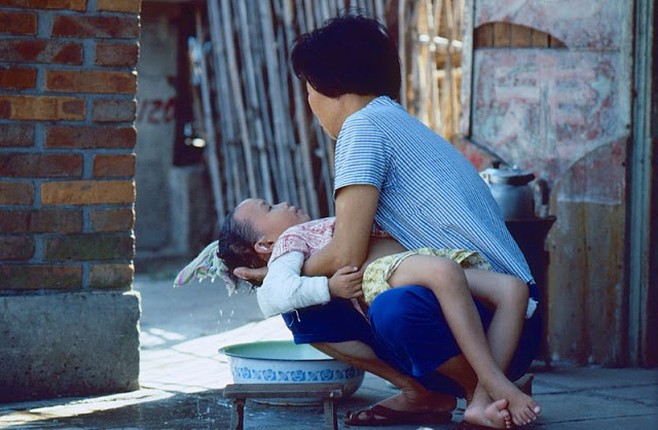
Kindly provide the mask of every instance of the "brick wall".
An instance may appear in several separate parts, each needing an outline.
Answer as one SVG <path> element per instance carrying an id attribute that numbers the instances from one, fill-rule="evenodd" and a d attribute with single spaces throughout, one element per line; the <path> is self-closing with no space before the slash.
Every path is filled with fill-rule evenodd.
<path id="1" fill-rule="evenodd" d="M 9 290 L 13 293 L 46 289 L 60 291 L 129 290 L 132 284 L 134 247 L 135 156 L 133 150 L 136 142 L 135 121 L 140 0 L 0 0 L 0 290 Z"/>

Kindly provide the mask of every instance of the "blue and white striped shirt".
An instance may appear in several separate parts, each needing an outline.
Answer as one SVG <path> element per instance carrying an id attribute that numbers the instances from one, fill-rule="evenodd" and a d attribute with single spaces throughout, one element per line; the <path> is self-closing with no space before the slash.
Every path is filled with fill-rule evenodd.
<path id="1" fill-rule="evenodd" d="M 427 246 L 471 250 L 477 251 L 489 261 L 495 271 L 514 275 L 527 282 L 533 279 L 524 256 L 506 228 L 499 209 L 488 187 L 471 164 L 449 143 L 406 112 L 402 106 L 385 96 L 381 96 L 347 118 L 338 135 L 335 158 L 336 169 L 334 191 L 349 185 L 366 184 L 375 186 L 380 192 L 375 221 L 405 247 L 411 249 Z"/>

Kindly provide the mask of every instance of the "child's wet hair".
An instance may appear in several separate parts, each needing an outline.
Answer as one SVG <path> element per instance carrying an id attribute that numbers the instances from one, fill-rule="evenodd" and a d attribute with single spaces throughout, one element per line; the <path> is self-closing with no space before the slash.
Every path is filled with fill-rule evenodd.
<path id="1" fill-rule="evenodd" d="M 265 266 L 264 262 L 255 251 L 254 244 L 259 240 L 259 234 L 252 225 L 246 222 L 242 222 L 235 219 L 235 207 L 225 217 L 218 239 L 218 245 L 217 256 L 223 260 L 229 271 L 229 275 L 233 277 L 232 273 L 235 268 L 240 267 L 258 268 Z"/>

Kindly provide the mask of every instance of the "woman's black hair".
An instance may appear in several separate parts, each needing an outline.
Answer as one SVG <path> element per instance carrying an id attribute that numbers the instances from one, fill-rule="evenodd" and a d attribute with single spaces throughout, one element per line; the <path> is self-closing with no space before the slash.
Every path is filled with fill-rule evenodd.
<path id="1" fill-rule="evenodd" d="M 329 97 L 336 97 L 347 93 L 377 96 L 386 95 L 394 99 L 398 99 L 401 83 L 400 62 L 396 43 L 384 25 L 377 20 L 349 13 L 329 20 L 323 27 L 297 37 L 292 49 L 291 58 L 293 70 L 297 77 L 309 83 L 315 90 Z"/>
<path id="2" fill-rule="evenodd" d="M 254 249 L 254 245 L 259 239 L 259 234 L 250 223 L 237 221 L 234 216 L 235 212 L 235 208 L 226 215 L 218 239 L 218 245 L 217 256 L 223 260 L 228 269 L 229 276 L 234 277 L 233 270 L 238 267 L 244 267 L 257 268 L 265 266 L 265 262 L 259 256 Z"/>

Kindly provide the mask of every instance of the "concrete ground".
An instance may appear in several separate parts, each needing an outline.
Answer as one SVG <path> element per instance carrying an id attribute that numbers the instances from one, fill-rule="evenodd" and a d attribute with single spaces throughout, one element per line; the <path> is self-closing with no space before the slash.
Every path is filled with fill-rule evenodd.
<path id="1" fill-rule="evenodd" d="M 149 274 L 137 274 L 134 288 L 142 294 L 141 340 L 142 344 L 140 383 L 142 388 L 134 392 L 86 398 L 67 398 L 0 405 L 0 428 L 19 429 L 154 429 L 162 430 L 225 429 L 229 427 L 230 404 L 221 396 L 222 388 L 232 380 L 226 358 L 218 353 L 218 348 L 235 343 L 267 339 L 290 339 L 290 334 L 280 318 L 262 319 L 253 294 L 240 294 L 228 297 L 222 285 L 204 282 L 177 289 L 170 287 L 177 265 Z M 543 405 L 544 413 L 531 429 L 561 429 L 652 430 L 658 428 L 658 369 L 579 367 L 553 364 L 550 368 L 538 366 L 532 370 L 535 374 L 534 397 Z M 246 406 L 245 429 L 316 429 L 323 424 L 322 406 L 275 406 L 250 402 Z M 366 406 L 397 392 L 379 378 L 367 373 L 363 385 L 353 396 L 339 402 L 339 418 L 347 411 Z M 436 430 L 453 429 L 462 418 L 463 405 L 461 401 L 451 424 L 394 426 L 388 428 L 401 430 L 430 429 Z M 349 427 L 339 422 L 340 429 Z"/>

